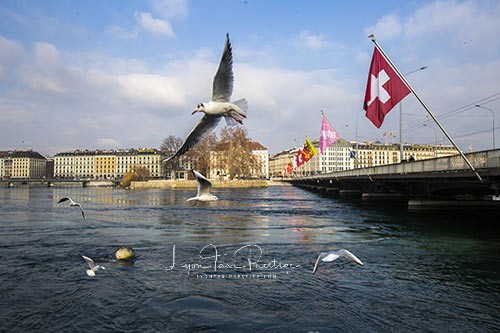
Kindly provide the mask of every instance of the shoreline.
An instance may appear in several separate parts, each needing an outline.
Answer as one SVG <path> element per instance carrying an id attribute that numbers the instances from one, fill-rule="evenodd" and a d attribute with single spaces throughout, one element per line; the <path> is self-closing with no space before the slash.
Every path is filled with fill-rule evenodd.
<path id="1" fill-rule="evenodd" d="M 197 181 L 193 180 L 148 180 L 144 181 L 132 181 L 130 185 L 130 189 L 188 189 L 197 188 Z M 288 182 L 259 179 L 257 180 L 210 180 L 213 188 L 266 188 L 270 186 L 292 186 Z"/>

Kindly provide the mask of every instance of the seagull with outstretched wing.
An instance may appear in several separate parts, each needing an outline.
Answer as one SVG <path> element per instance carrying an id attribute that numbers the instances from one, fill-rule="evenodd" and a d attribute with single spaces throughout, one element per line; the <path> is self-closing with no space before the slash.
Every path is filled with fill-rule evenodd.
<path id="1" fill-rule="evenodd" d="M 74 207 L 79 207 L 82 215 L 83 219 L 87 219 L 85 217 L 85 213 L 81 204 L 77 202 L 75 202 L 72 198 L 68 197 L 61 197 L 57 202 L 57 203 L 61 203 L 67 201 L 69 201 L 69 206 Z"/>
<path id="2" fill-rule="evenodd" d="M 92 277 L 96 275 L 97 270 L 102 269 L 103 269 L 104 271 L 105 267 L 95 264 L 94 260 L 89 257 L 85 256 L 82 256 L 82 257 L 87 263 L 89 267 L 89 268 L 86 272 L 88 276 L 92 276 Z"/>
<path id="3" fill-rule="evenodd" d="M 225 46 L 219 66 L 213 81 L 212 99 L 208 102 L 198 104 L 196 109 L 192 113 L 202 112 L 204 115 L 196 126 L 189 133 L 181 146 L 174 155 L 162 161 L 167 162 L 184 154 L 215 129 L 222 117 L 226 118 L 226 123 L 231 126 L 242 124 L 247 112 L 248 104 L 246 100 L 242 99 L 232 102 L 230 100 L 232 94 L 234 77 L 232 67 L 233 63 L 232 54 L 232 49 L 229 37 L 227 33 Z"/>
<path id="4" fill-rule="evenodd" d="M 195 201 L 193 200 L 202 201 L 213 201 L 218 200 L 218 197 L 210 193 L 212 185 L 210 181 L 200 173 L 195 170 L 191 170 L 196 179 L 198 183 L 197 190 L 197 195 L 194 197 L 187 199 L 187 201 Z"/>
<path id="5" fill-rule="evenodd" d="M 319 254 L 316 261 L 312 272 L 313 272 L 314 275 L 318 267 L 320 261 L 325 262 L 331 262 L 341 257 L 347 258 L 347 259 L 360 265 L 364 265 L 364 263 L 352 253 L 349 251 L 345 249 L 339 249 L 339 250 L 328 252 L 324 252 Z"/>

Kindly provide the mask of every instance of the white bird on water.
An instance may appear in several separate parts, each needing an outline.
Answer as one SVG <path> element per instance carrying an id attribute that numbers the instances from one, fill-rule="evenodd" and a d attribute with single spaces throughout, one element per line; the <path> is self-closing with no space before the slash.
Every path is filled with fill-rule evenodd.
<path id="1" fill-rule="evenodd" d="M 79 207 L 82 215 L 83 219 L 87 219 L 85 218 L 85 214 L 83 208 L 81 204 L 74 201 L 69 197 L 61 197 L 63 198 L 59 199 L 57 203 L 61 203 L 67 201 L 69 201 L 69 206 L 74 207 Z"/>
<path id="2" fill-rule="evenodd" d="M 195 200 L 200 201 L 213 201 L 218 200 L 218 197 L 210 193 L 212 185 L 210 181 L 200 173 L 195 170 L 192 170 L 192 172 L 198 182 L 197 193 L 196 197 L 193 197 L 186 200 L 189 201 L 193 201 Z"/>
<path id="3" fill-rule="evenodd" d="M 348 259 L 360 265 L 365 265 L 362 261 L 349 251 L 345 249 L 340 249 L 336 251 L 326 252 L 320 253 L 315 263 L 313 270 L 314 275 L 318 267 L 320 260 L 324 262 L 331 262 L 341 257 L 347 258 Z"/>
<path id="4" fill-rule="evenodd" d="M 230 103 L 230 98 L 232 94 L 234 80 L 232 66 L 233 61 L 231 44 L 229 38 L 227 33 L 225 46 L 219 66 L 213 81 L 212 99 L 206 103 L 200 103 L 192 113 L 202 112 L 205 113 L 201 120 L 191 131 L 186 138 L 182 145 L 175 154 L 168 158 L 162 161 L 167 162 L 184 154 L 193 147 L 213 130 L 214 130 L 223 116 L 226 120 L 226 123 L 231 126 L 237 125 L 237 123 L 242 124 L 243 120 L 246 116 L 248 104 L 245 98 Z"/>
<path id="5" fill-rule="evenodd" d="M 100 269 L 105 269 L 105 267 L 98 265 L 96 265 L 92 259 L 86 256 L 82 256 L 82 258 L 86 261 L 89 266 L 89 268 L 86 272 L 88 276 L 92 276 L 92 277 L 96 275 L 96 271 Z"/>

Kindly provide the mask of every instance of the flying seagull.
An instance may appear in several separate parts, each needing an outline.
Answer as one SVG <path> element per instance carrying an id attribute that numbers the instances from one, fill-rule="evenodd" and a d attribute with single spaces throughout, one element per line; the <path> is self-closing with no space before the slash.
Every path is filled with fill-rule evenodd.
<path id="1" fill-rule="evenodd" d="M 191 170 L 196 179 L 198 183 L 197 191 L 197 195 L 194 197 L 187 199 L 187 201 L 195 201 L 193 200 L 202 201 L 213 201 L 218 200 L 217 196 L 211 194 L 210 192 L 212 185 L 210 181 L 200 173 L 195 170 Z"/>
<path id="2" fill-rule="evenodd" d="M 75 207 L 79 207 L 81 211 L 83 219 L 85 219 L 85 214 L 83 208 L 81 204 L 74 201 L 69 197 L 63 197 L 56 203 L 61 203 L 67 201 L 69 201 L 69 206 Z"/>
<path id="3" fill-rule="evenodd" d="M 86 261 L 89 266 L 89 268 L 86 272 L 88 276 L 92 276 L 92 277 L 96 275 L 96 271 L 99 269 L 105 269 L 105 267 L 98 265 L 96 265 L 92 259 L 86 256 L 82 256 L 82 258 Z"/>
<path id="4" fill-rule="evenodd" d="M 208 102 L 198 104 L 196 109 L 191 113 L 203 112 L 204 115 L 197 125 L 193 128 L 186 138 L 182 145 L 175 154 L 168 158 L 162 161 L 167 162 L 184 154 L 215 129 L 222 117 L 224 117 L 228 125 L 232 126 L 243 123 L 243 120 L 246 116 L 248 105 L 246 99 L 241 99 L 230 103 L 230 98 L 232 94 L 234 77 L 233 76 L 232 65 L 233 61 L 232 56 L 232 51 L 229 34 L 226 34 L 226 41 L 221 60 L 213 81 L 212 99 Z"/>
<path id="5" fill-rule="evenodd" d="M 320 253 L 315 263 L 313 270 L 314 275 L 318 267 L 320 260 L 324 262 L 331 262 L 339 258 L 339 257 L 343 257 L 348 259 L 360 265 L 365 265 L 362 261 L 349 251 L 345 249 L 340 249 L 336 251 L 326 252 Z"/>

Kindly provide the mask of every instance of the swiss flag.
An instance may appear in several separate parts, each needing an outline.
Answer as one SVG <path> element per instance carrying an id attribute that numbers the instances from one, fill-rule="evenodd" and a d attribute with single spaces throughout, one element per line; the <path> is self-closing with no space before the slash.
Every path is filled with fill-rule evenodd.
<path id="1" fill-rule="evenodd" d="M 400 78 L 392 67 L 376 47 L 375 47 L 370 67 L 366 89 L 363 109 L 366 111 L 367 118 L 378 128 L 381 126 L 385 116 L 394 106 L 410 93 L 410 89 L 406 85 Z"/>

